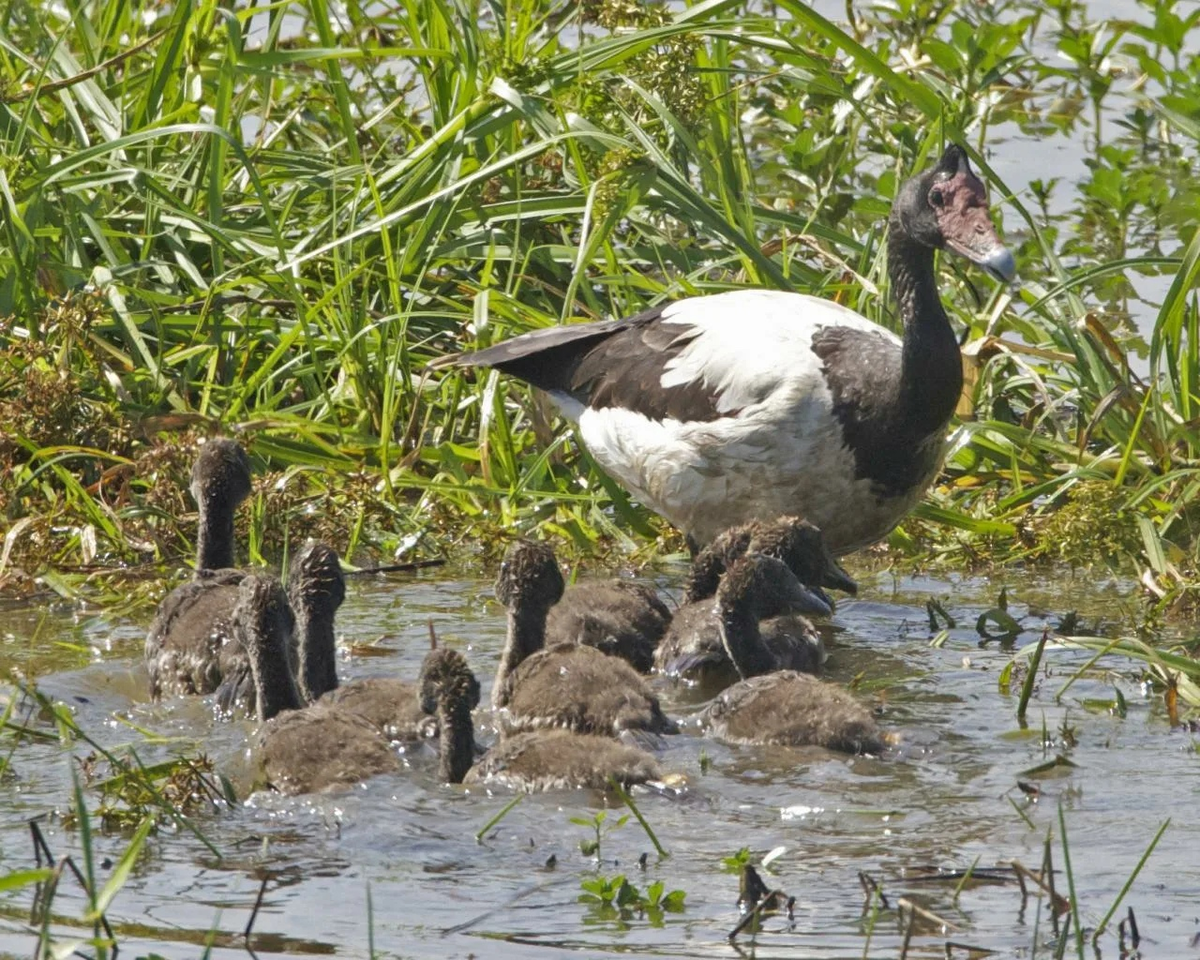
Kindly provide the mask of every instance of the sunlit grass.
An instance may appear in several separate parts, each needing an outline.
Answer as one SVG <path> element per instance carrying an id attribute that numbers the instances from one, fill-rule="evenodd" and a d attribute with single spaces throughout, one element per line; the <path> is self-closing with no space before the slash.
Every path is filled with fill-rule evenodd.
<path id="1" fill-rule="evenodd" d="M 193 526 L 185 472 L 196 435 L 233 430 L 249 444 L 259 476 L 246 533 L 252 557 L 279 557 L 289 540 L 312 533 L 368 555 L 437 550 L 541 524 L 588 552 L 670 533 L 597 471 L 545 405 L 512 382 L 425 369 L 443 354 L 571 319 L 626 315 L 665 299 L 752 284 L 818 293 L 893 327 L 880 228 L 898 181 L 955 138 L 986 173 L 1023 281 L 1016 295 L 946 262 L 942 293 L 964 343 L 970 384 L 941 485 L 889 541 L 898 552 L 957 564 L 1039 559 L 1147 571 L 1167 604 L 1195 577 L 1199 334 L 1195 297 L 1200 241 L 1194 227 L 1197 66 L 1184 39 L 1197 17 L 1172 2 L 1141 3 L 1141 20 L 1092 24 L 1078 7 L 1018 2 L 954 10 L 917 2 L 856 12 L 853 24 L 831 22 L 797 0 L 765 6 L 712 0 L 669 11 L 642 4 L 541 2 L 468 8 L 445 0 L 418 0 L 383 10 L 351 4 L 334 15 L 323 3 L 230 12 L 213 3 L 178 10 L 136 3 L 62 19 L 51 9 L 9 7 L 0 37 L 5 142 L 0 177 L 0 413 L 12 430 L 0 442 L 0 510 L 6 518 L 0 572 L 57 570 L 65 589 L 91 590 L 92 567 L 186 556 Z M 1039 180 L 1019 195 L 991 173 L 1003 126 L 1086 151 L 1090 172 L 1078 185 Z M 1146 339 L 1128 325 L 1132 276 L 1172 278 Z"/>

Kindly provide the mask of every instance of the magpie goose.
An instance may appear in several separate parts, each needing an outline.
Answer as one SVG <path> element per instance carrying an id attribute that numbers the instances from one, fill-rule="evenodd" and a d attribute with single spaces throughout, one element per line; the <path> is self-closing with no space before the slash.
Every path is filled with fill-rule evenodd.
<path id="1" fill-rule="evenodd" d="M 493 784 L 530 792 L 557 789 L 607 789 L 611 778 L 625 785 L 660 779 L 660 769 L 654 757 L 639 749 L 601 736 L 560 729 L 538 729 L 505 736 L 477 763 L 470 703 L 472 694 L 479 686 L 461 654 L 444 648 L 429 652 L 422 669 L 422 698 L 425 708 L 436 715 L 440 733 L 440 776 L 446 783 Z"/>
<path id="2" fill-rule="evenodd" d="M 658 734 L 678 732 L 678 726 L 663 713 L 658 700 L 641 675 L 621 657 L 607 655 L 596 648 L 567 641 L 545 646 L 546 613 L 562 594 L 563 582 L 553 552 L 547 545 L 519 540 L 508 549 L 496 581 L 496 596 L 508 609 L 508 635 L 493 687 L 492 702 L 494 709 L 505 711 L 499 725 L 508 732 L 550 727 L 656 743 Z"/>
<path id="3" fill-rule="evenodd" d="M 951 143 L 937 164 L 902 184 L 889 218 L 887 270 L 905 330 L 901 338 L 836 302 L 801 294 L 757 289 L 739 290 L 665 303 L 625 319 L 578 324 L 536 331 L 444 362 L 501 370 L 547 392 L 566 416 L 578 424 L 579 435 L 598 463 L 646 504 L 683 530 L 696 550 L 732 524 L 790 514 L 803 516 L 821 529 L 832 552 L 840 555 L 882 539 L 918 500 L 941 466 L 945 431 L 962 389 L 961 359 L 956 339 L 940 299 L 934 267 L 934 251 L 944 248 L 977 264 L 1001 281 L 1013 281 L 1016 267 L 988 215 L 986 187 L 970 168 L 964 149 Z"/>
<path id="4" fill-rule="evenodd" d="M 194 579 L 174 589 L 160 604 L 147 635 L 144 652 L 150 679 L 150 692 L 153 699 L 172 694 L 202 694 L 214 692 L 232 666 L 228 656 L 232 627 L 231 614 L 237 598 L 237 585 L 245 574 L 233 568 L 234 517 L 237 507 L 252 492 L 249 460 L 239 444 L 229 439 L 213 439 L 203 445 L 193 465 L 190 490 L 198 505 L 197 561 Z"/>

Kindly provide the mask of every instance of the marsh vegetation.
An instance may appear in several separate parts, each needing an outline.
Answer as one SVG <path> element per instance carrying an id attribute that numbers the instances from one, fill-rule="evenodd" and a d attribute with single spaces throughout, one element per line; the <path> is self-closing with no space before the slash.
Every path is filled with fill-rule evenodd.
<path id="1" fill-rule="evenodd" d="M 521 904 L 508 898 L 556 848 L 564 887 L 533 898 L 533 938 L 557 946 L 671 950 L 726 934 L 737 880 L 718 865 L 736 849 L 786 847 L 781 886 L 826 885 L 777 943 L 823 955 L 860 954 L 882 928 L 862 919 L 855 875 L 925 861 L 965 868 L 1017 858 L 1034 868 L 1048 831 L 1074 876 L 1071 904 L 1094 931 L 1165 818 L 1190 816 L 1169 801 L 1195 784 L 1195 593 L 1200 574 L 1195 502 L 1200 483 L 1200 177 L 1200 10 L 1181 0 L 826 3 L 417 0 L 381 5 L 311 3 L 231 9 L 215 4 L 10 4 L 0 23 L 0 664 L 49 694 L 43 704 L 13 685 L 1 700 L 0 780 L 19 800 L 4 811 L 0 952 L 84 919 L 82 951 L 106 951 L 100 919 L 120 889 L 162 926 L 119 925 L 117 938 L 163 945 L 232 943 L 206 903 L 241 906 L 263 871 L 293 889 L 298 912 L 335 900 L 347 916 L 315 939 L 285 912 L 270 929 L 299 928 L 277 948 L 317 954 L 340 942 L 366 953 L 372 923 L 355 870 L 370 880 L 376 921 L 383 897 L 408 898 L 429 925 L 383 919 L 377 930 L 387 951 L 472 949 L 481 930 L 500 955 L 521 956 Z M 251 563 L 278 567 L 306 536 L 320 536 L 356 565 L 446 555 L 457 578 L 353 587 L 345 626 L 353 667 L 369 674 L 376 647 L 405 659 L 434 615 L 442 632 L 494 654 L 500 614 L 483 604 L 485 572 L 515 532 L 536 532 L 586 568 L 623 564 L 677 586 L 679 537 L 602 475 L 539 398 L 505 379 L 426 369 L 432 359 L 573 318 L 622 317 L 670 298 L 754 285 L 821 294 L 892 327 L 881 231 L 897 185 L 953 139 L 989 181 L 994 215 L 1019 264 L 1020 289 L 996 288 L 945 259 L 940 289 L 962 343 L 967 381 L 942 478 L 886 543 L 854 559 L 865 593 L 836 613 L 831 674 L 857 688 L 916 744 L 900 762 L 781 761 L 763 753 L 685 748 L 679 767 L 714 771 L 703 810 L 639 803 L 673 857 L 638 877 L 632 823 L 604 847 L 621 864 L 569 861 L 563 839 L 588 802 L 519 804 L 480 853 L 472 836 L 504 803 L 403 781 L 335 803 L 265 800 L 231 811 L 242 728 L 210 733 L 203 709 L 147 706 L 142 675 L 129 671 L 152 607 L 194 552 L 195 513 L 186 484 L 198 437 L 234 433 L 248 448 L 256 478 L 237 532 Z M 30 891 L 50 875 L 27 872 L 24 820 L 51 812 L 53 852 L 75 851 L 91 892 L 60 881 L 54 905 L 28 927 Z M 1018 928 L 1016 899 L 981 885 L 955 939 L 1014 950 L 1048 927 Z M 1148 860 L 1163 915 L 1186 909 L 1166 888 L 1195 886 L 1195 866 L 1160 848 Z M 461 930 L 454 883 L 505 920 Z M 712 817 L 721 839 L 695 839 L 694 816 Z M 1068 940 L 1047 934 L 1034 953 L 1059 956 Z M 1014 785 L 1048 781 L 1038 808 Z M 683 914 L 658 907 L 676 888 L 687 892 Z M 367 824 L 401 823 L 381 841 Z"/>

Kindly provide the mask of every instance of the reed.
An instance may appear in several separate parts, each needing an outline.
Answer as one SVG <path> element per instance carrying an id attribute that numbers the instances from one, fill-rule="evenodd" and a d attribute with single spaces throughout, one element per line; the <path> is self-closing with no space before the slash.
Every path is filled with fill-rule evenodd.
<path id="1" fill-rule="evenodd" d="M 0 35 L 0 115 L 8 133 L 0 150 L 0 363 L 2 580 L 17 568 L 58 572 L 63 589 L 116 599 L 103 578 L 112 565 L 173 560 L 188 553 L 186 465 L 195 433 L 240 430 L 261 471 L 247 531 L 255 552 L 278 557 L 289 539 L 312 534 L 378 557 L 404 552 L 422 534 L 439 546 L 541 524 L 588 552 L 669 533 L 606 479 L 540 403 L 515 384 L 426 370 L 442 354 L 570 319 L 626 315 L 666 299 L 753 284 L 827 295 L 891 326 L 880 226 L 898 181 L 951 138 L 964 142 L 989 179 L 1022 275 L 1021 292 L 985 289 L 947 262 L 941 284 L 968 361 L 968 385 L 942 482 L 889 541 L 897 552 L 953 563 L 1051 560 L 1147 571 L 1167 605 L 1187 596 L 1196 577 L 1200 354 L 1200 236 L 1189 226 L 1200 124 L 1185 107 L 1200 95 L 1180 4 L 1156 3 L 1154 27 L 1085 21 L 1081 7 L 1012 0 L 995 8 L 941 8 L 926 0 L 856 11 L 851 25 L 834 23 L 798 0 L 763 5 L 716 0 L 674 8 L 609 1 L 488 4 L 482 14 L 453 0 L 417 0 L 384 8 L 303 3 L 229 13 L 213 0 L 171 9 L 138 0 L 112 9 L 81 6 L 69 20 L 7 7 Z M 989 165 L 1009 125 L 1083 152 L 1088 168 L 1078 184 L 1044 180 L 1014 190 Z M 1167 289 L 1147 330 L 1133 329 L 1134 278 L 1159 279 Z M 1137 86 L 1113 68 L 1118 55 L 1149 79 Z"/>

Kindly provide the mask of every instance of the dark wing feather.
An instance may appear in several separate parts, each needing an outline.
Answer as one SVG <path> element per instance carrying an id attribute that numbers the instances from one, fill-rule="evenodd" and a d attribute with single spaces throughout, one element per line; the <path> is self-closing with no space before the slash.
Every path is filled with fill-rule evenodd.
<path id="1" fill-rule="evenodd" d="M 461 366 L 491 366 L 545 391 L 563 393 L 594 409 L 613 407 L 634 410 L 652 419 L 709 422 L 736 412 L 717 410 L 717 391 L 702 381 L 663 388 L 662 377 L 665 367 L 701 332 L 682 323 L 662 323 L 666 303 L 622 320 L 569 325 L 527 333 L 486 349 L 461 356 L 453 362 Z"/>

